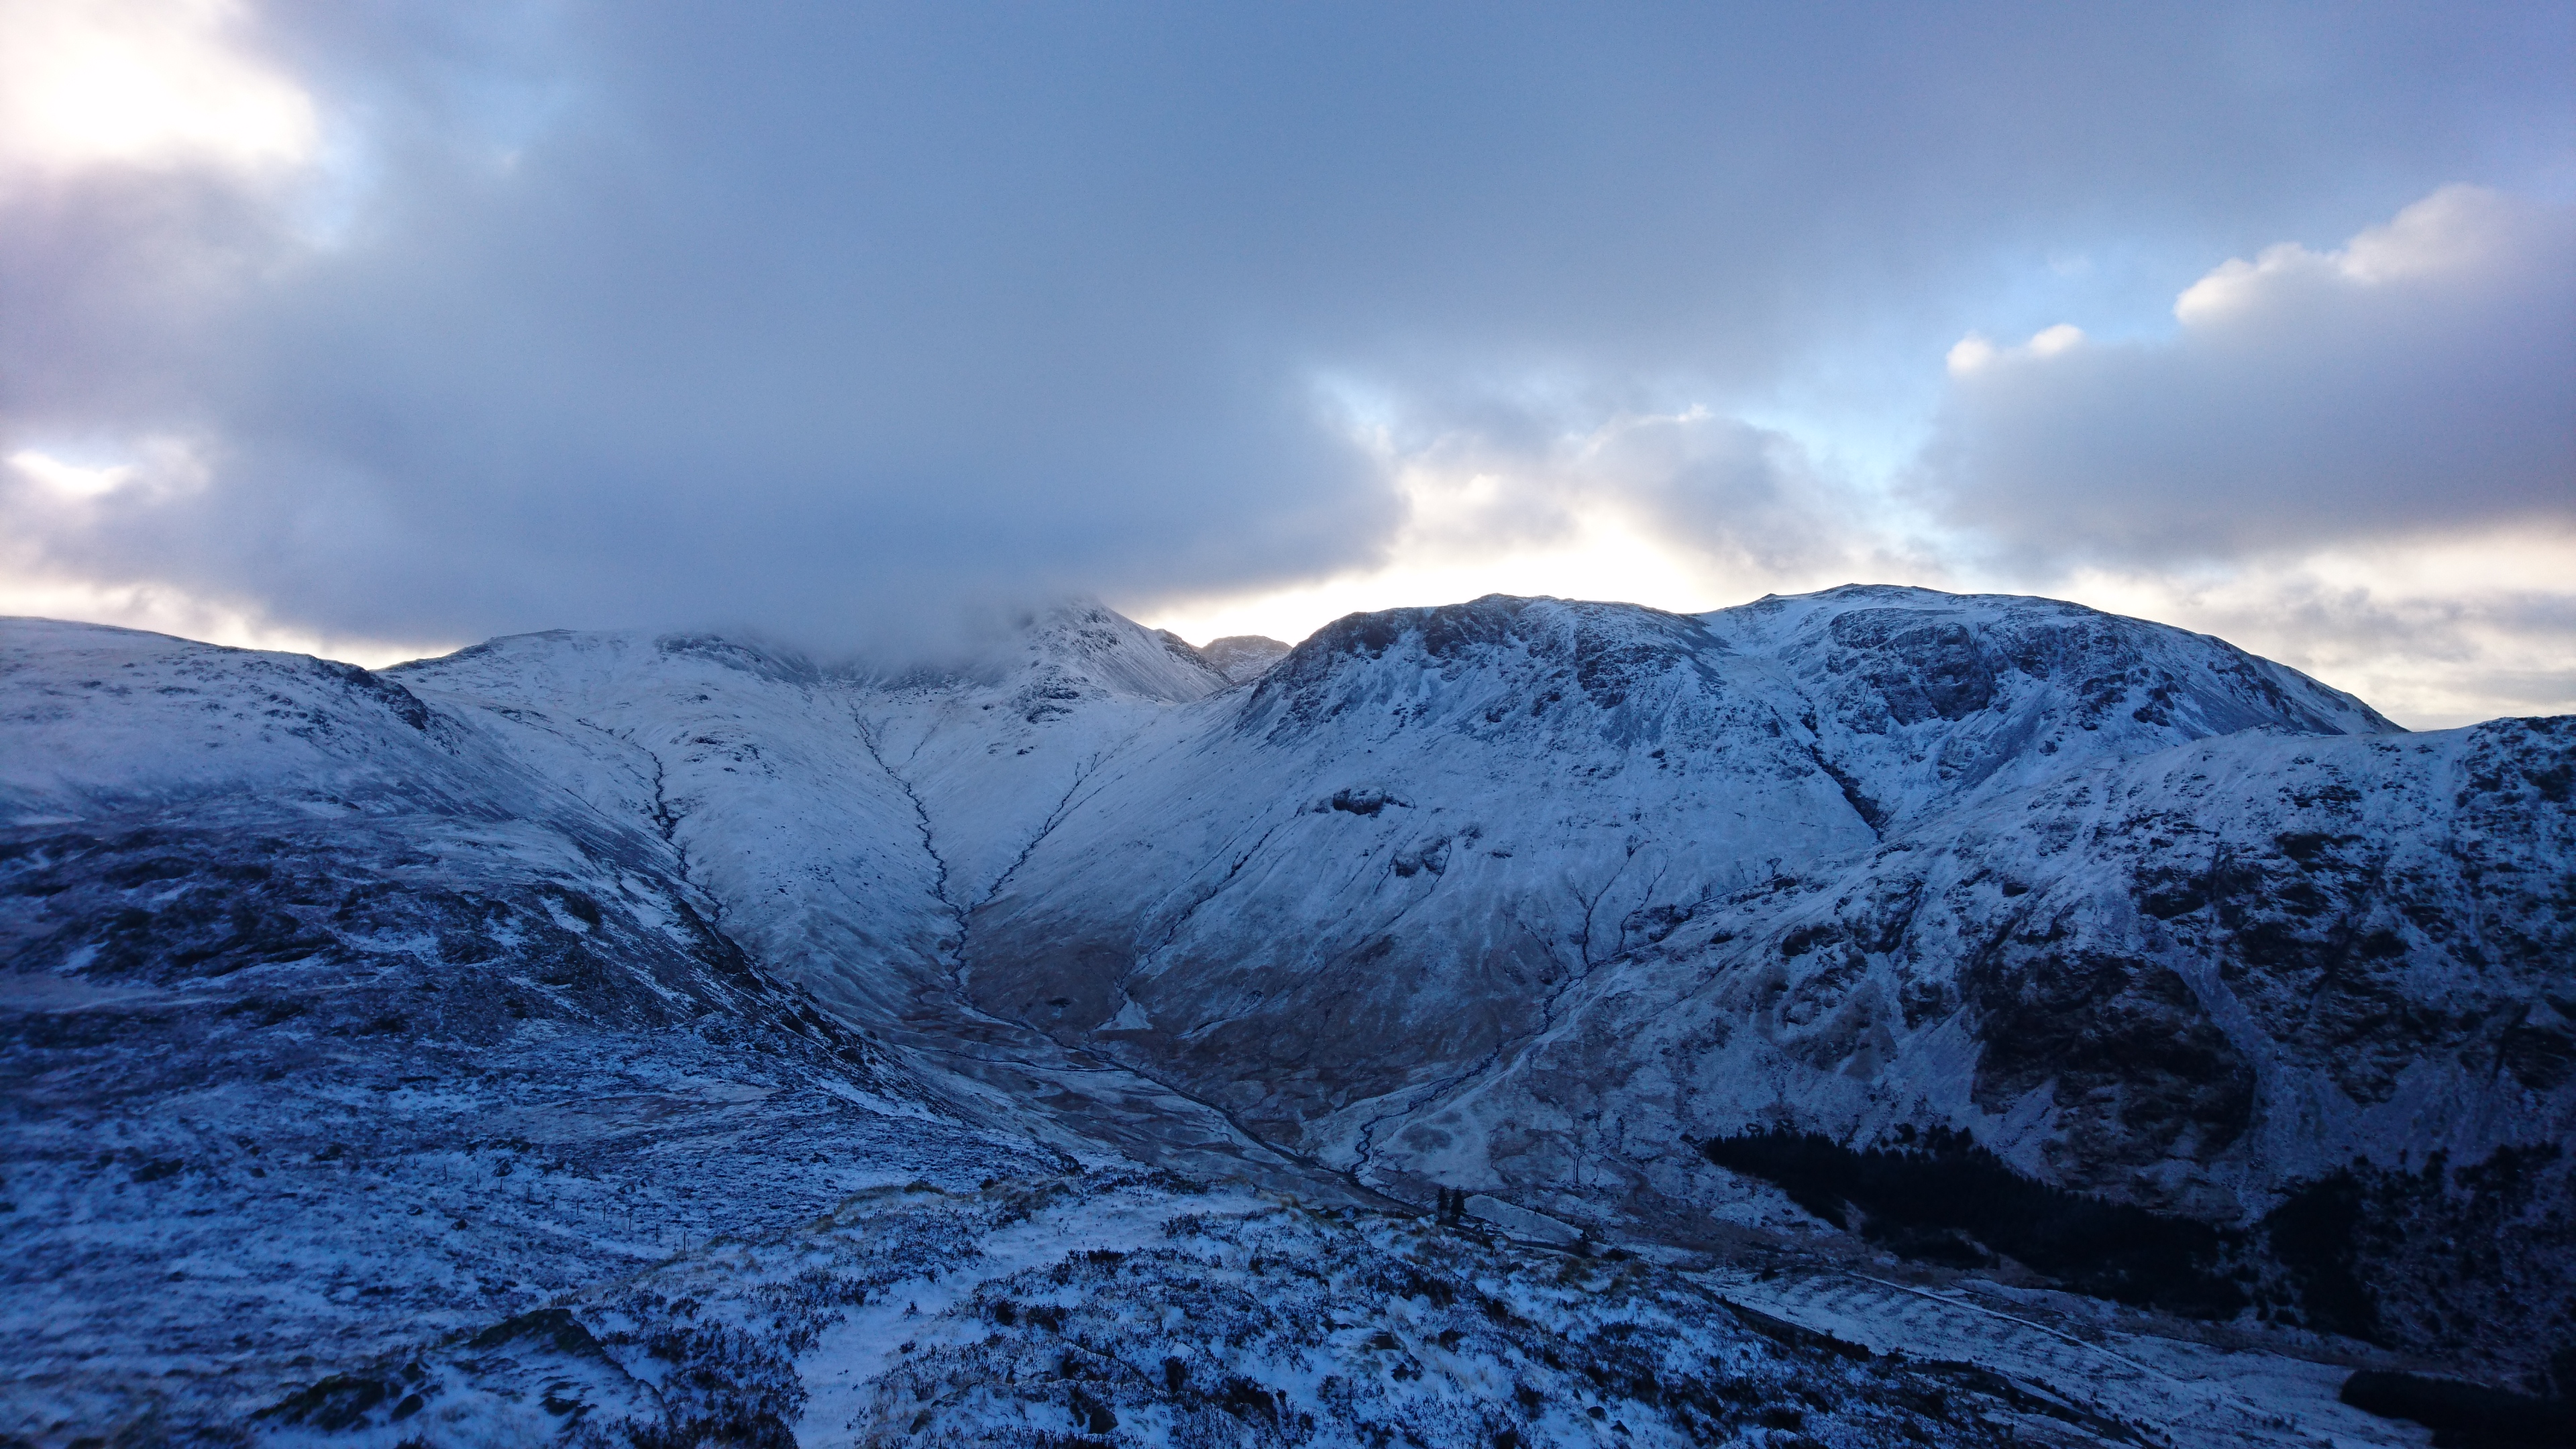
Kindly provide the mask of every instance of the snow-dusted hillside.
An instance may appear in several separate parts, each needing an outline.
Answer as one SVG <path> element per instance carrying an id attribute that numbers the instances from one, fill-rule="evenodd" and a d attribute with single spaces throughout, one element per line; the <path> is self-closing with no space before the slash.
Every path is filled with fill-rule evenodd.
<path id="1" fill-rule="evenodd" d="M 1775 882 L 1852 869 L 1913 823 L 1965 817 L 2018 790 L 2226 731 L 2390 731 L 2357 702 L 2210 640 L 2044 601 L 1959 599 L 1912 590 L 1850 589 L 1691 620 L 1624 606 L 1506 600 L 1345 620 L 1309 641 L 1218 720 L 1180 722 L 1123 753 L 973 922 L 967 952 L 979 1000 L 1180 1073 L 1267 1127 L 1349 1163 L 1368 1155 L 1419 1090 L 1498 1065 L 1579 999 L 1578 985 L 1612 963 L 1669 956 L 1668 936 L 1741 900 L 1778 900 Z"/>
<path id="2" fill-rule="evenodd" d="M 1866 1144 L 1920 1128 L 1964 1129 L 2036 1178 L 2249 1231 L 2341 1172 L 2367 1200 L 2331 1278 L 2374 1283 L 2375 1306 L 2326 1311 L 2298 1276 L 2260 1288 L 2294 1312 L 2497 1363 L 2576 1339 L 2576 1233 L 2559 1146 L 2576 1134 L 2576 1038 L 2561 1007 L 2576 949 L 2576 817 L 2567 799 L 2576 728 L 2551 720 L 2407 737 L 2359 702 L 2211 639 L 2052 602 L 1854 587 L 1687 620 L 1623 607 L 1508 600 L 1348 619 L 1308 641 L 1220 721 L 1127 754 L 974 922 L 967 949 L 976 998 L 1223 1102 L 1256 1131 L 1406 1194 L 1498 1185 L 1585 1221 L 1686 1237 L 1741 1188 L 1691 1144 L 1782 1123 Z M 2507 1271 L 2423 1266 L 2466 1230 L 2522 1234 L 2536 1252 Z"/>
<path id="3" fill-rule="evenodd" d="M 718 911 L 650 820 L 592 808 L 616 784 L 508 750 L 477 719 L 439 709 L 378 676 L 304 659 L 218 650 L 125 631 L 24 622 L 7 626 L 4 781 L 9 1099 L 8 1434 L 60 1439 L 145 1419 L 235 1421 L 330 1365 L 487 1323 L 577 1285 L 622 1275 L 712 1234 L 798 1223 L 889 1170 L 967 1186 L 991 1174 L 1057 1170 L 1060 1154 L 945 1103 L 884 1049 L 780 984 L 710 923 Z"/>
<path id="4" fill-rule="evenodd" d="M 1816 1130 L 1850 1150 L 1975 1139 L 2011 1171 L 2188 1238 L 2238 1352 L 2369 1353 L 2256 1321 L 2304 1322 L 2495 1379 L 2533 1383 L 2576 1330 L 2567 1162 L 2576 1069 L 2576 725 L 2560 719 L 2409 736 L 2349 697 L 2212 639 L 2049 601 L 1854 587 L 1686 618 L 1628 606 L 1508 599 L 1346 618 L 1275 661 L 1206 655 L 1092 605 L 1059 608 L 948 667 L 871 671 L 705 636 L 521 635 L 380 674 L 82 625 L 0 626 L 0 940 L 7 944 L 12 1367 L 0 1432 L 51 1443 L 153 1414 L 296 1435 L 516 1437 L 792 1427 L 803 1443 L 1088 1434 L 1141 1442 L 1692 1442 L 1799 1432 L 1832 1443 L 2094 1438 L 2175 1414 L 2164 1379 L 1993 1353 L 1987 1378 L 1863 1382 L 1801 1322 L 1892 1346 L 1823 1312 L 1838 1273 L 2073 1282 L 2040 1251 L 1744 1168 L 1746 1132 Z M 2283 1368 L 2283 1405 L 2207 1408 L 2206 1435 L 2396 1434 Z M 1650 1254 L 1559 1306 L 1528 1297 L 1535 1244 L 1576 1234 Z M 1285 1319 L 1264 1259 L 1317 1277 L 1322 1326 Z M 2105 1306 L 2045 1333 L 2200 1334 Z M 1613 1323 L 1669 1322 L 1647 1358 L 1607 1358 Z M 1445 1292 L 1402 1278 L 1429 1253 L 1457 1278 Z"/>
<path id="5" fill-rule="evenodd" d="M 1239 635 L 1214 639 L 1200 650 L 1201 656 L 1231 682 L 1240 683 L 1255 679 L 1291 651 L 1292 645 L 1265 636 Z"/>

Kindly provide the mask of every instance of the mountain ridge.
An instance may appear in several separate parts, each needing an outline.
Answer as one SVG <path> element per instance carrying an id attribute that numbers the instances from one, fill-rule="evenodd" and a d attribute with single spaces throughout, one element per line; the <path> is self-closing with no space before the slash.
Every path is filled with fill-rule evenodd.
<path id="1" fill-rule="evenodd" d="M 1698 615 L 1505 596 L 1344 618 L 1238 680 L 1197 650 L 1088 603 L 1039 612 L 979 663 L 878 673 L 710 636 L 532 633 L 377 672 L 78 625 L 0 622 L 8 940 L 30 1121 L 70 1121 L 125 1048 L 170 1031 L 235 1116 L 273 1098 L 270 1043 L 337 1041 L 334 1073 L 448 1049 L 408 998 L 519 1003 L 492 1041 L 578 1040 L 583 1073 L 633 1073 L 617 1033 L 686 997 L 694 1062 L 773 1038 L 806 1087 L 874 1121 L 942 1124 L 944 1160 L 1023 1174 L 1117 1159 L 1379 1211 L 1491 1193 L 1609 1240 L 1701 1253 L 1815 1239 L 1830 1223 L 1700 1149 L 1731 1134 L 1793 1126 L 1857 1148 L 1962 1132 L 2028 1178 L 2232 1234 L 2248 1308 L 2518 1381 L 2576 1338 L 2563 1142 L 2576 1124 L 2576 1013 L 2548 969 L 2570 950 L 2570 722 L 2525 720 L 2409 735 L 2349 696 L 2208 637 L 2049 601 L 1853 585 Z M 735 1137 L 748 1181 L 825 1181 L 755 1109 Z M 48 1213 L 92 1198 L 56 1139 L 21 1128 Z M 2463 1232 L 2522 1234 L 2534 1263 L 2450 1264 L 2436 1245 Z M 682 1202 L 629 1123 L 611 1134 L 638 1201 Z M 441 1162 L 440 1128 L 423 1117 L 386 1160 Z M 2330 1198 L 2345 1215 L 2320 1246 L 2282 1225 Z M 93 1048 L 43 1046 L 78 1022 L 135 1021 Z M 136 1016 L 116 983 L 150 978 L 169 1003 Z M 1945 1228 L 1924 1251 L 1994 1256 Z M 904 1158 L 867 1128 L 853 1162 Z"/>

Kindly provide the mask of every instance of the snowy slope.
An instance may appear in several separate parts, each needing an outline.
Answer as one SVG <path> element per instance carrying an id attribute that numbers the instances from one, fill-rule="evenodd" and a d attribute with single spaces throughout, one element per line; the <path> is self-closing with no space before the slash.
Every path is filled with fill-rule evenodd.
<path id="1" fill-rule="evenodd" d="M 57 1441 L 144 1415 L 229 1422 L 313 1379 L 312 1364 L 357 1358 L 534 1306 L 567 1286 L 633 1271 L 691 1240 L 796 1222 L 888 1171 L 969 1184 L 995 1172 L 1053 1171 L 1059 1156 L 946 1101 L 898 1058 L 780 984 L 710 923 L 715 907 L 647 819 L 620 819 L 585 802 L 619 788 L 612 772 L 543 771 L 482 728 L 361 670 L 88 627 L 12 621 L 0 635 L 7 746 L 0 751 L 6 1051 L 9 1373 L 1 1432 Z"/>
<path id="2" fill-rule="evenodd" d="M 1273 1132 L 1329 1145 L 1327 1120 L 1388 1093 L 1434 1081 L 1530 1032 L 1550 994 L 1706 895 L 1769 878 L 1784 860 L 1859 849 L 1874 838 L 1776 706 L 1729 675 L 1727 650 L 1693 621 L 1612 606 L 1488 600 L 1454 609 L 1346 621 L 1310 640 L 1237 701 L 1178 719 L 1118 757 L 973 925 L 967 946 L 971 985 L 983 1003 L 1171 1070 Z"/>
<path id="3" fill-rule="evenodd" d="M 1367 1293 L 1409 1213 L 1461 1188 L 1519 1237 L 1601 1236 L 1719 1255 L 1649 1295 L 1717 1293 L 1770 1327 L 1768 1368 L 1702 1306 L 1656 1354 L 1739 1355 L 1740 1374 L 1624 1409 L 1633 1435 L 1697 1435 L 1736 1382 L 1735 1431 L 1759 1441 L 1763 1394 L 1803 1399 L 1828 1443 L 1977 1438 L 1966 1419 L 1846 1420 L 1842 1349 L 1796 1336 L 1853 1268 L 1915 1273 L 1766 1182 L 1711 1164 L 1702 1143 L 1780 1125 L 1863 1146 L 1960 1128 L 2029 1178 L 2229 1232 L 2251 1304 L 2509 1380 L 2576 1338 L 2567 1163 L 2576 1057 L 2569 722 L 2406 735 L 2351 698 L 2212 639 L 2049 601 L 1853 587 L 1686 618 L 1628 606 L 1501 598 L 1345 619 L 1237 682 L 1211 657 L 1091 604 L 1063 605 L 938 668 L 829 664 L 718 637 L 538 634 L 382 672 L 38 620 L 0 626 L 0 942 L 6 942 L 13 1326 L 32 1348 L 6 1386 L 0 1430 L 51 1443 L 154 1403 L 300 1435 L 337 1416 L 384 1431 L 413 1395 L 462 1427 L 563 1394 L 570 1427 L 736 1414 L 862 1439 L 929 1431 L 1002 1442 L 1117 1418 L 1130 1438 L 1406 1425 L 1432 1442 L 1605 1442 L 1581 1395 L 1529 1365 L 1601 1354 L 1605 1325 L 1517 1309 L 1537 1336 L 1430 1359 L 1394 1298 L 1321 1337 L 1233 1314 L 1238 1355 L 1162 1387 L 1136 1296 L 1195 1294 L 1214 1260 L 1138 1260 L 1133 1290 L 1080 1266 L 1197 1200 L 1183 1177 L 1082 1178 L 1147 1165 L 1358 1212 L 1276 1251 L 1325 1256 L 1329 1293 Z M 987 1254 L 999 1278 L 1043 1268 L 1087 1348 L 1143 1377 L 1029 1376 L 988 1302 L 945 1292 L 940 1377 L 783 1310 L 781 1260 L 840 1275 L 851 1231 L 868 1241 L 867 1302 Z M 1991 1361 L 2059 1406 L 1953 1380 L 1987 1420 L 2072 1443 L 2155 1421 L 2172 1380 L 2038 1358 L 2001 1337 Z M 945 1199 L 926 1238 L 816 1219 L 853 1190 L 915 1181 L 954 1196 L 988 1179 L 1084 1204 L 1032 1258 L 1008 1211 Z M 731 1387 L 700 1404 L 635 1355 L 657 1342 Z M 2246 1320 L 2244 1354 L 2329 1348 Z M 1503 1366 L 1539 1399 L 1480 1418 Z M 2362 1433 L 2304 1387 L 2295 1421 Z M 2103 1307 L 2123 1343 L 2182 1331 Z M 2259 1443 L 2270 1408 L 2210 1408 Z"/>
<path id="4" fill-rule="evenodd" d="M 1184 716 L 1122 755 L 971 924 L 968 983 L 978 1001 L 1219 1102 L 1256 1134 L 1419 1201 L 1439 1187 L 1506 1187 L 1610 1224 L 1688 1235 L 1743 1191 L 1689 1144 L 1782 1121 L 1865 1142 L 1902 1128 L 1963 1128 L 2039 1179 L 2220 1224 L 2250 1225 L 2340 1171 L 2386 1198 L 2365 1212 L 2391 1266 L 2463 1231 L 2476 1189 L 2422 1176 L 2433 1156 L 2514 1178 L 2514 1205 L 2486 1205 L 2549 1245 L 2539 1268 L 2436 1289 L 2387 1270 L 2381 1326 L 2402 1340 L 2529 1362 L 2530 1345 L 2571 1333 L 2564 1172 L 2496 1167 L 2567 1141 L 2575 1044 L 2554 1001 L 2570 954 L 2566 740 L 2548 723 L 2408 738 L 2357 701 L 2211 639 L 2052 602 L 1852 588 L 1689 620 L 1626 607 L 1509 600 L 1352 618 L 1314 637 L 1211 720 Z M 2439 1332 L 2421 1305 L 2443 1295 L 2491 1298 L 2499 1311 L 2470 1332 Z"/>
<path id="5" fill-rule="evenodd" d="M 1435 1082 L 1533 1035 L 1571 984 L 1764 883 L 1856 857 L 1910 821 L 2189 740 L 2250 729 L 2308 733 L 2392 729 L 2358 703 L 2211 640 L 2044 601 L 1963 599 L 1916 590 L 1849 589 L 1692 620 L 1625 606 L 1506 600 L 1348 619 L 1311 639 L 1219 720 L 1181 724 L 1121 759 L 974 922 L 968 950 L 979 1000 L 1167 1067 L 1281 1133 L 1350 1155 L 1398 1094 Z"/>
<path id="6" fill-rule="evenodd" d="M 1773 597 L 1702 617 L 1711 630 L 1743 650 L 1777 662 L 1824 759 L 1851 785 L 1862 812 L 1887 827 L 1994 792 L 2053 779 L 2098 760 L 2132 757 L 2185 741 L 2258 729 L 2307 734 L 2386 734 L 2398 729 L 2358 700 L 2211 637 L 2105 614 L 2070 603 L 2011 596 L 1960 596 L 1892 586 L 1847 586 L 1801 597 Z"/>
<path id="7" fill-rule="evenodd" d="M 1151 720 L 1224 684 L 1183 649 L 1093 605 L 1069 605 L 1025 621 L 1022 632 L 945 670 L 828 669 L 765 649 L 706 638 L 544 635 L 505 640 L 388 672 L 433 701 L 585 787 L 602 811 L 652 823 L 670 839 L 688 875 L 712 895 L 723 931 L 772 970 L 885 1040 L 907 1047 L 952 1097 L 1006 1117 L 1041 1099 L 1040 1118 L 1073 1133 L 1062 1141 L 1112 1145 L 1158 1163 L 1257 1176 L 1289 1164 L 1207 1108 L 1135 1073 L 1071 1054 L 1034 1030 L 963 1003 L 953 985 L 963 916 L 1011 868 L 1094 767 Z"/>
<path id="8" fill-rule="evenodd" d="M 2564 1336 L 2576 1242 L 2558 1146 L 2576 1137 L 2576 1037 L 2567 1014 L 2568 892 L 2576 829 L 2562 801 L 2576 737 L 2565 721 L 2540 720 L 2392 740 L 2262 738 L 2204 742 L 2090 772 L 1900 839 L 1843 868 L 1744 896 L 1584 981 L 1520 1058 L 1382 1129 L 1379 1170 L 1566 1193 L 1561 1210 L 1680 1214 L 1723 1200 L 1731 1186 L 1689 1143 L 1787 1120 L 1867 1143 L 1922 1124 L 1963 1126 L 2038 1177 L 2219 1222 L 2249 1223 L 2309 1186 L 2349 1173 L 2370 1225 L 2346 1270 L 2372 1284 L 2377 1330 L 2396 1340 L 2511 1361 Z M 2519 1245 L 2510 1264 L 2459 1259 L 2440 1245 L 2500 1237 Z"/>

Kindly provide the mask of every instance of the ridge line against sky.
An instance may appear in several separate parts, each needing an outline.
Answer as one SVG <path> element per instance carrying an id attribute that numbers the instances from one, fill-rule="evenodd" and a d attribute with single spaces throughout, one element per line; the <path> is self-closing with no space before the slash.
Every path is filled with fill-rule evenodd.
<path id="1" fill-rule="evenodd" d="M 0 607 L 378 662 L 545 626 L 750 628 L 822 651 L 921 646 L 991 607 L 1080 592 L 1189 637 L 1302 634 L 1340 612 L 1510 592 L 1617 598 L 1690 612 L 1853 580 L 2052 595 L 2217 634 L 2358 694 L 2410 726 L 2576 709 L 2576 6 L 1360 8 L 824 7 L 745 13 L 540 0 L 358 9 L 269 0 L 0 0 Z"/>

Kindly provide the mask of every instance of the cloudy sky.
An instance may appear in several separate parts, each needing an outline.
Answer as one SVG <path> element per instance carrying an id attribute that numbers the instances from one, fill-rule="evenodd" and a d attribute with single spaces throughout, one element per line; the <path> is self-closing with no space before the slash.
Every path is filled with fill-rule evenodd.
<path id="1" fill-rule="evenodd" d="M 1084 592 L 1189 636 L 1302 633 L 1344 611 L 1511 592 L 1623 598 L 1685 610 L 1856 580 L 2049 593 L 2227 635 L 2425 725 L 2576 708 L 2576 5 L 2527 5 L 676 5 L 545 0 L 0 0 L 0 608 L 385 661 L 518 629 L 619 626 L 752 628 L 827 649 L 887 647 L 993 603 Z"/>

